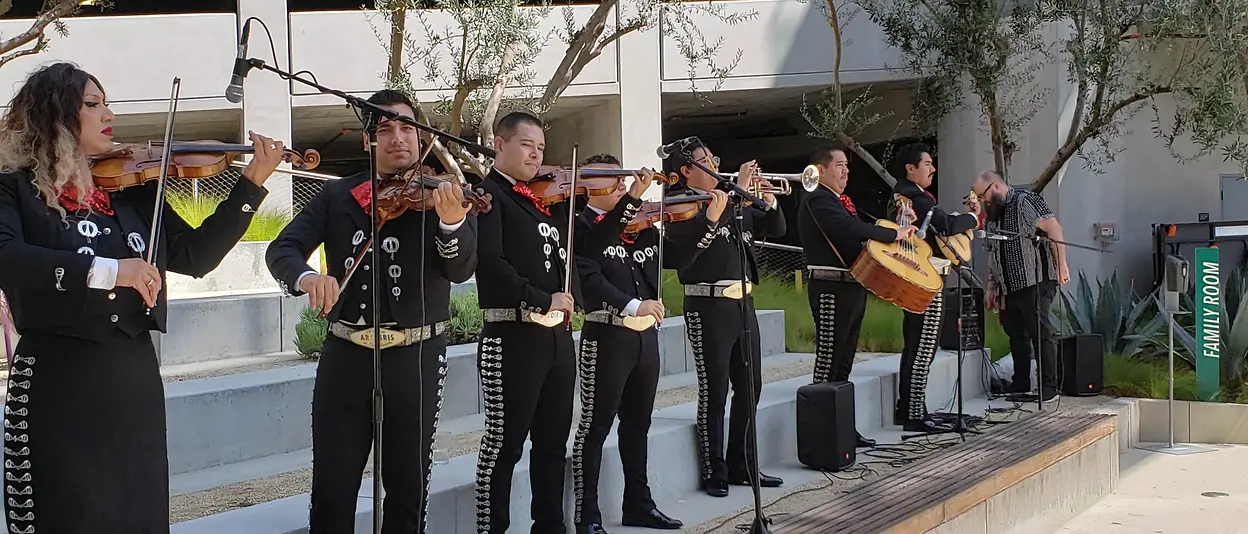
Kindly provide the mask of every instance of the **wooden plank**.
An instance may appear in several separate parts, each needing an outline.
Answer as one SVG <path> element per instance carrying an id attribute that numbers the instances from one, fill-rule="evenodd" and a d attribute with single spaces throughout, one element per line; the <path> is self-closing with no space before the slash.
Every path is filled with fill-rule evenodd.
<path id="1" fill-rule="evenodd" d="M 1100 414 L 1064 414 L 1046 413 L 1013 423 L 1007 427 L 978 436 L 969 434 L 967 441 L 918 460 L 907 469 L 855 488 L 807 511 L 777 522 L 771 530 L 778 534 L 921 534 L 950 520 L 999 493 L 1116 431 L 1116 422 L 1113 416 Z"/>

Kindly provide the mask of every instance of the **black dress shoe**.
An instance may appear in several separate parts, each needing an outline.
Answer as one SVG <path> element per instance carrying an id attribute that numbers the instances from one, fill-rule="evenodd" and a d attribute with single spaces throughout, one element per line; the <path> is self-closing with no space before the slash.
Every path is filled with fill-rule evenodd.
<path id="1" fill-rule="evenodd" d="M 623 526 L 637 527 L 641 527 L 653 529 L 674 530 L 682 527 L 683 523 L 679 520 L 667 516 L 656 508 L 644 513 L 634 514 L 624 513 L 622 521 Z"/>
<path id="2" fill-rule="evenodd" d="M 759 482 L 759 486 L 770 488 L 780 487 L 784 482 L 781 478 L 768 475 L 760 472 Z M 729 479 L 730 484 L 744 486 L 752 486 L 751 479 L 746 475 L 738 476 L 730 474 Z"/>
<path id="3" fill-rule="evenodd" d="M 857 439 L 856 448 L 866 448 L 873 447 L 877 444 L 876 440 L 867 438 L 863 436 L 859 433 L 857 435 Z"/>
<path id="4" fill-rule="evenodd" d="M 703 483 L 704 490 L 707 495 L 714 497 L 727 497 L 729 493 L 728 482 L 721 480 L 708 480 Z"/>
<path id="5" fill-rule="evenodd" d="M 608 534 L 601 524 L 594 523 L 583 525 L 577 525 L 576 530 L 576 534 Z"/>

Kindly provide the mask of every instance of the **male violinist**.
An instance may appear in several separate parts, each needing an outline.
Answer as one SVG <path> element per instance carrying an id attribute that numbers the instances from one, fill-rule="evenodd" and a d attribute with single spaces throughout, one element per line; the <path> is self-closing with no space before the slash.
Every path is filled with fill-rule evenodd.
<path id="1" fill-rule="evenodd" d="M 849 175 L 847 154 L 842 148 L 821 145 L 812 156 L 812 162 L 820 172 L 820 186 L 803 197 L 798 214 L 798 232 L 807 266 L 808 296 L 816 328 L 816 360 L 813 377 L 815 383 L 848 380 L 856 352 L 867 297 L 865 289 L 848 271 L 868 240 L 883 242 L 895 242 L 912 235 L 917 229 L 911 226 L 899 231 L 865 222 L 845 191 Z M 871 447 L 876 443 L 858 433 L 857 447 Z"/>
<path id="2" fill-rule="evenodd" d="M 606 534 L 598 504 L 598 484 L 603 444 L 618 412 L 620 422 L 617 433 L 624 476 L 623 525 L 675 530 L 684 524 L 663 514 L 652 499 L 647 480 L 647 441 L 660 371 L 658 330 L 665 313 L 659 298 L 659 242 L 657 230 L 651 227 L 635 233 L 625 233 L 628 225 L 639 213 L 641 198 L 655 175 L 644 171 L 627 190 L 622 179 L 612 194 L 589 197 L 587 208 L 578 216 L 577 239 L 605 229 L 611 238 L 610 245 L 596 255 L 581 249 L 574 251 L 587 314 L 581 336 L 580 363 L 582 414 L 574 442 L 573 465 L 576 534 Z M 620 168 L 619 160 L 608 154 L 598 154 L 582 163 L 581 168 Z"/>
<path id="3" fill-rule="evenodd" d="M 904 345 L 900 366 L 899 400 L 895 408 L 894 421 L 906 431 L 927 432 L 940 428 L 927 412 L 925 391 L 928 373 L 936 351 L 943 315 L 943 294 L 938 292 L 923 314 L 904 312 L 903 327 Z M 925 144 L 916 143 L 901 147 L 894 160 L 896 175 L 905 176 L 893 187 L 893 193 L 909 199 L 913 213 L 921 220 L 925 220 L 930 211 L 930 233 L 926 236 L 933 253 L 932 264 L 942 276 L 948 275 L 950 263 L 944 256 L 939 245 L 937 234 L 946 238 L 975 228 L 978 224 L 978 202 L 971 205 L 971 214 L 948 214 L 936 204 L 935 198 L 927 189 L 932 185 L 935 169 L 929 148 Z M 890 215 L 895 216 L 898 208 L 896 202 L 890 202 Z"/>
<path id="4" fill-rule="evenodd" d="M 528 186 L 537 177 L 543 161 L 545 142 L 542 120 L 527 113 L 513 112 L 501 118 L 495 128 L 494 147 L 497 152 L 492 169 L 479 186 L 494 197 L 492 210 L 480 216 L 480 267 L 477 274 L 479 305 L 485 313 L 478 358 L 486 415 L 486 431 L 481 441 L 477 471 L 477 532 L 506 532 L 510 523 L 510 496 L 514 467 L 521 457 L 526 436 L 531 442 L 529 473 L 532 493 L 532 533 L 565 533 L 563 498 L 566 446 L 571 427 L 577 361 L 569 324 L 580 280 L 569 276 L 568 229 L 571 200 L 548 205 Z M 575 247 L 591 254 L 606 248 L 602 236 L 578 236 Z M 552 324 L 553 311 L 563 312 L 564 322 Z M 572 294 L 563 291 L 565 280 L 569 280 Z"/>
<path id="5" fill-rule="evenodd" d="M 366 172 L 329 182 L 269 246 L 266 257 L 269 270 L 290 296 L 308 294 L 311 307 L 327 315 L 330 326 L 318 366 L 312 404 L 313 463 L 310 526 L 311 534 L 353 532 L 361 476 L 372 446 L 373 345 L 370 341 L 374 324 L 380 323 L 383 340 L 392 335 L 399 344 L 382 350 L 383 429 L 382 479 L 386 489 L 383 532 L 425 532 L 427 487 L 432 461 L 432 441 L 443 393 L 451 284 L 469 280 L 477 266 L 477 220 L 468 214 L 461 187 L 444 182 L 432 193 L 434 210 L 410 210 L 383 225 L 377 243 L 371 243 L 371 179 Z M 380 188 L 403 177 L 395 175 L 417 167 L 420 151 L 417 127 L 383 117 L 376 125 L 376 167 Z M 406 95 L 391 89 L 374 93 L 367 101 L 414 120 L 418 109 Z M 371 253 L 360 254 L 374 247 L 378 248 L 379 308 L 373 310 Z M 329 274 L 321 275 L 307 264 L 308 257 L 323 243 Z M 340 289 L 340 282 L 357 261 L 363 262 Z"/>
<path id="6" fill-rule="evenodd" d="M 760 334 L 751 292 L 760 279 L 752 246 L 755 238 L 781 236 L 786 232 L 785 219 L 772 193 L 762 194 L 767 206 L 743 205 L 739 231 L 726 194 L 719 189 L 728 187 L 703 169 L 717 170 L 720 159 L 699 143 L 692 151 L 675 153 L 665 160 L 666 170 L 677 175 L 679 185 L 710 194 L 713 200 L 694 218 L 670 225 L 665 232 L 672 247 L 664 262 L 677 270 L 679 281 L 683 284 L 686 331 L 692 348 L 699 381 L 699 394 L 697 427 L 702 459 L 702 487 L 709 496 L 727 497 L 730 485 L 751 485 L 756 474 L 760 487 L 780 487 L 782 479 L 755 472 L 757 459 L 746 434 L 751 412 L 756 409 L 762 386 Z M 741 165 L 736 184 L 746 189 L 757 167 L 752 160 Z M 724 412 L 730 383 L 733 391 L 727 450 L 724 454 Z M 754 397 L 746 395 L 751 381 Z M 740 253 L 743 245 L 746 257 L 744 264 Z M 742 334 L 749 328 L 749 340 Z M 743 277 L 749 282 L 742 288 Z"/>

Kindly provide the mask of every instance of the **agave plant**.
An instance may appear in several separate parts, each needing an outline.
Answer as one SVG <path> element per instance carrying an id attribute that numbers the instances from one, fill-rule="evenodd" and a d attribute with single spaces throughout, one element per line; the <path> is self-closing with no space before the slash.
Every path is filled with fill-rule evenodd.
<path id="1" fill-rule="evenodd" d="M 1106 281 L 1097 280 L 1097 288 L 1095 294 L 1084 273 L 1080 271 L 1074 295 L 1065 290 L 1061 291 L 1061 307 L 1058 316 L 1062 323 L 1064 332 L 1082 334 L 1100 334 L 1104 352 L 1120 354 L 1129 357 L 1141 352 L 1165 324 L 1165 317 L 1158 313 L 1154 297 L 1141 298 L 1134 290 L 1133 284 L 1123 287 L 1115 273 Z"/>
<path id="2" fill-rule="evenodd" d="M 319 316 L 319 311 L 306 306 L 301 311 L 301 317 L 295 328 L 295 340 L 296 352 L 306 358 L 315 359 L 319 358 L 328 329 L 328 320 Z"/>
<path id="3" fill-rule="evenodd" d="M 478 306 L 477 292 L 475 289 L 467 292 L 452 295 L 450 302 L 450 332 L 448 338 L 448 344 L 459 344 L 476 342 L 484 323 L 484 318 Z"/>
<path id="4" fill-rule="evenodd" d="M 1219 352 L 1220 373 L 1224 398 L 1235 398 L 1244 387 L 1244 379 L 1248 372 L 1244 365 L 1248 362 L 1248 297 L 1248 273 L 1242 268 L 1236 268 L 1231 273 L 1225 286 L 1219 320 L 1220 343 Z M 1183 313 L 1176 317 L 1174 336 L 1176 354 L 1195 366 L 1194 356 L 1201 350 L 1200 344 L 1195 337 L 1194 288 L 1190 293 L 1180 294 L 1180 306 Z M 1166 342 L 1164 330 L 1150 344 L 1164 349 Z M 1160 289 L 1156 297 L 1160 308 Z"/>

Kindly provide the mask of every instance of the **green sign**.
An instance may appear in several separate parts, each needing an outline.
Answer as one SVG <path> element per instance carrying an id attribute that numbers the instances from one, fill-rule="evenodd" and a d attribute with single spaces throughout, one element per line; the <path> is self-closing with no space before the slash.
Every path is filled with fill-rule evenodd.
<path id="1" fill-rule="evenodd" d="M 1219 374 L 1221 338 L 1221 318 L 1222 296 L 1220 277 L 1219 252 L 1217 248 L 1197 248 L 1195 252 L 1195 319 L 1197 395 L 1201 400 L 1210 401 L 1217 400 L 1219 389 Z"/>

